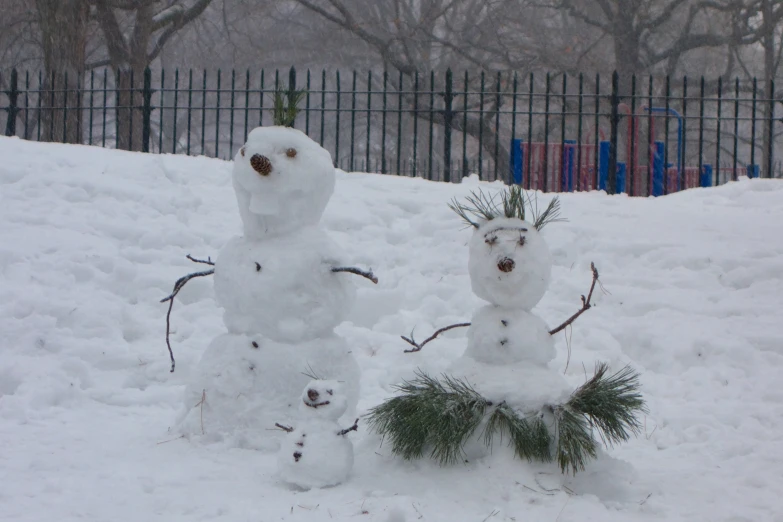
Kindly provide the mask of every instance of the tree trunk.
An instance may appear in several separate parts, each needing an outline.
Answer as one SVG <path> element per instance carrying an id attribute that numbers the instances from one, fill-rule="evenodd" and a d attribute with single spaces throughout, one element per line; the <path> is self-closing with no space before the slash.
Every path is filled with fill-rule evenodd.
<path id="1" fill-rule="evenodd" d="M 123 150 L 142 151 L 143 99 L 142 93 L 144 68 L 120 68 L 115 71 L 115 79 L 118 91 L 118 105 L 116 111 L 116 148 Z"/>
<path id="2" fill-rule="evenodd" d="M 89 5 L 87 0 L 36 0 L 36 5 L 42 37 L 45 75 L 41 95 L 41 140 L 71 143 L 81 143 L 83 117 L 80 108 L 82 104 L 81 83 L 85 69 Z"/>
<path id="3" fill-rule="evenodd" d="M 761 40 L 764 50 L 764 75 L 762 91 L 765 94 L 764 98 L 771 99 L 774 95 L 770 88 L 771 82 L 775 79 L 776 51 L 775 31 L 776 25 L 774 21 L 773 0 L 764 0 L 762 7 L 763 25 L 763 36 Z M 773 172 L 767 167 L 771 165 L 774 171 L 774 142 L 770 140 L 770 103 L 766 100 L 763 105 L 763 114 L 764 118 L 762 144 L 762 156 L 764 160 L 761 165 L 761 170 L 766 173 L 766 177 L 773 178 Z"/>

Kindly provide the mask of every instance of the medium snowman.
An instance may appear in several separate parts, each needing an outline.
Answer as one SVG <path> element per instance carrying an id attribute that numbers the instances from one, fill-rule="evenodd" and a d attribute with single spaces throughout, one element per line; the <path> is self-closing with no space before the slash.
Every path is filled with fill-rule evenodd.
<path id="1" fill-rule="evenodd" d="M 286 127 L 264 127 L 253 130 L 235 157 L 232 178 L 244 234 L 228 241 L 215 260 L 214 285 L 217 302 L 224 310 L 223 317 L 227 332 L 213 339 L 192 374 L 185 393 L 185 404 L 179 427 L 186 436 L 225 441 L 240 447 L 277 450 L 280 438 L 272 428 L 276 420 L 288 417 L 298 406 L 300 392 L 308 381 L 308 371 L 343 382 L 346 410 L 352 413 L 358 399 L 359 367 L 346 343 L 333 330 L 345 319 L 355 299 L 354 273 L 377 282 L 372 273 L 344 265 L 341 252 L 318 224 L 335 187 L 335 172 L 330 154 L 302 132 Z"/>
<path id="2" fill-rule="evenodd" d="M 532 311 L 547 291 L 550 283 L 553 258 L 539 231 L 548 223 L 558 220 L 559 204 L 556 198 L 547 210 L 529 220 L 525 218 L 526 197 L 519 187 L 512 187 L 502 195 L 501 204 L 483 194 L 473 194 L 468 205 L 454 201 L 450 206 L 474 229 L 469 244 L 468 269 L 473 293 L 489 303 L 476 310 L 470 322 L 443 328 L 421 344 L 403 336 L 414 348 L 406 351 L 415 353 L 441 332 L 453 327 L 467 326 L 467 347 L 463 355 L 454 361 L 448 371 L 454 377 L 468 382 L 484 397 L 496 404 L 505 402 L 520 412 L 547 411 L 545 406 L 564 402 L 574 390 L 562 375 L 548 366 L 556 355 L 552 334 L 560 329 L 551 330 L 543 320 Z M 467 458 L 477 458 L 489 452 L 479 429 L 478 434 L 465 448 Z"/>
<path id="3" fill-rule="evenodd" d="M 331 380 L 313 379 L 304 389 L 299 406 L 299 417 L 294 427 L 277 424 L 277 427 L 288 433 L 278 455 L 278 474 L 283 481 L 303 489 L 319 488 L 337 485 L 345 481 L 350 473 L 354 461 L 353 445 L 346 435 L 358 428 L 357 421 L 350 428 L 342 429 L 337 420 L 345 413 L 347 405 L 342 383 Z"/>

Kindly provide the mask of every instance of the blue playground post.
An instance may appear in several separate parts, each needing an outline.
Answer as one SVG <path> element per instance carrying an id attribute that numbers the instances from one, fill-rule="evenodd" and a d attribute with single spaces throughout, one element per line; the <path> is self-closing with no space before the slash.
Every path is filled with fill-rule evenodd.
<path id="1" fill-rule="evenodd" d="M 702 168 L 702 172 L 700 174 L 700 186 L 705 188 L 712 186 L 712 182 L 713 170 L 712 165 L 708 164 L 703 164 Z"/>
<path id="2" fill-rule="evenodd" d="M 617 162 L 617 194 L 626 193 L 627 168 L 627 164 L 624 162 Z"/>
<path id="3" fill-rule="evenodd" d="M 561 189 L 564 192 L 572 192 L 574 189 L 575 163 L 575 146 L 577 142 L 574 140 L 566 140 L 563 145 L 563 151 L 561 179 L 562 180 Z"/>
<path id="4" fill-rule="evenodd" d="M 750 178 L 759 178 L 760 174 L 760 166 L 758 165 L 751 164 L 747 165 L 747 176 Z"/>
<path id="5" fill-rule="evenodd" d="M 512 139 L 511 143 L 510 166 L 510 170 L 512 174 L 512 178 L 515 183 L 521 185 L 523 181 L 523 171 L 522 169 L 524 152 L 522 146 L 522 139 Z"/>
<path id="6" fill-rule="evenodd" d="M 652 189 L 651 195 L 656 197 L 664 195 L 664 168 L 665 146 L 664 141 L 656 141 L 654 144 Z"/>
<path id="7" fill-rule="evenodd" d="M 598 190 L 606 190 L 609 166 L 610 141 L 601 141 L 599 145 L 599 157 Z"/>

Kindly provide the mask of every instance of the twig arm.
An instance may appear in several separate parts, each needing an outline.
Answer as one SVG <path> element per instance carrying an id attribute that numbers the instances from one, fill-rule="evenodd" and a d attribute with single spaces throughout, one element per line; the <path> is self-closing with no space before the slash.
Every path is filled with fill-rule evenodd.
<path id="1" fill-rule="evenodd" d="M 166 316 L 166 342 L 171 362 L 170 373 L 175 372 L 175 360 L 170 341 L 170 318 L 173 307 L 174 299 L 179 292 L 185 285 L 189 281 L 194 278 L 212 275 L 215 271 L 214 267 L 213 269 L 192 273 L 178 279 L 175 283 L 172 293 L 160 301 L 162 303 L 169 302 L 169 305 Z M 197 259 L 188 254 L 186 258 L 194 262 L 214 266 L 214 262 L 209 258 L 202 260 Z"/>
<path id="2" fill-rule="evenodd" d="M 342 430 L 338 432 L 338 436 L 343 436 L 352 431 L 358 431 L 358 424 L 359 418 L 357 418 L 352 426 L 348 428 Z"/>
<path id="3" fill-rule="evenodd" d="M 378 284 L 378 279 L 371 270 L 367 271 L 358 268 L 352 267 L 333 267 L 330 272 L 337 273 L 343 272 L 355 274 L 363 277 L 371 281 L 375 284 Z"/>
<path id="4" fill-rule="evenodd" d="M 426 344 L 435 339 L 442 333 L 455 328 L 468 327 L 472 324 L 468 322 L 469 323 L 459 323 L 450 325 L 439 329 L 424 341 L 420 344 L 415 342 L 412 333 L 410 338 L 408 337 L 402 336 L 400 337 L 414 348 L 408 349 L 403 353 L 412 353 L 420 351 Z"/>
<path id="5" fill-rule="evenodd" d="M 579 316 L 592 307 L 591 300 L 595 287 L 598 282 L 599 275 L 594 263 L 591 263 L 591 270 L 593 274 L 592 283 L 587 298 L 583 295 L 581 296 L 582 304 L 582 308 L 575 313 L 564 322 L 556 328 L 550 331 L 550 335 L 555 335 L 573 323 Z"/>
<path id="6" fill-rule="evenodd" d="M 197 263 L 206 264 L 212 266 L 216 265 L 215 264 L 211 259 L 211 257 L 209 257 L 205 260 L 198 259 L 193 257 L 189 254 L 185 256 L 187 257 L 186 258 L 193 262 Z"/>

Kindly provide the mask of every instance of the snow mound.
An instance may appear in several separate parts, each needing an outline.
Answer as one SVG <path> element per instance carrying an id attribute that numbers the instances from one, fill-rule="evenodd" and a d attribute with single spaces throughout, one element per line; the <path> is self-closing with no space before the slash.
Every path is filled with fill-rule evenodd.
<path id="1" fill-rule="evenodd" d="M 572 389 L 582 383 L 598 359 L 618 368 L 629 363 L 639 370 L 649 411 L 643 435 L 608 452 L 598 465 L 573 478 L 558 474 L 555 465 L 509 461 L 500 452 L 444 469 L 429 461 L 401 462 L 359 420 L 359 431 L 351 433 L 356 458 L 348 480 L 334 488 L 293 491 L 275 476 L 276 455 L 250 450 L 197 445 L 180 436 L 174 422 L 201 355 L 224 329 L 211 278 L 193 279 L 176 299 L 171 326 L 178 371 L 171 375 L 164 341 L 166 305 L 160 303 L 178 277 L 200 268 L 183 256 L 213 257 L 242 227 L 232 186 L 232 164 L 212 159 L 149 155 L 0 138 L 0 444 L 0 520 L 9 521 L 259 520 L 324 522 L 333 520 L 430 521 L 476 520 L 645 521 L 780 521 L 783 456 L 783 391 L 779 384 L 783 360 L 783 182 L 745 179 L 719 188 L 693 190 L 657 199 L 638 199 L 594 193 L 562 195 L 563 214 L 570 222 L 550 225 L 543 232 L 554 262 L 549 290 L 533 312 L 554 326 L 575 312 L 591 281 L 590 262 L 596 262 L 606 292 L 594 292 L 595 307 L 576 320 L 572 332 L 555 336 L 555 359 L 550 362 Z M 471 292 L 467 259 L 471 233 L 445 205 L 477 188 L 499 191 L 499 185 L 476 182 L 451 185 L 395 177 L 337 172 L 337 189 L 324 212 L 323 225 L 353 265 L 371 267 L 380 280 L 378 286 L 357 283 L 356 303 L 337 331 L 362 369 L 359 415 L 394 393 L 393 386 L 420 368 L 437 375 L 464 352 L 466 330 L 451 330 L 417 354 L 405 354 L 401 334 L 423 338 L 438 326 L 467 321 L 483 302 Z"/>

